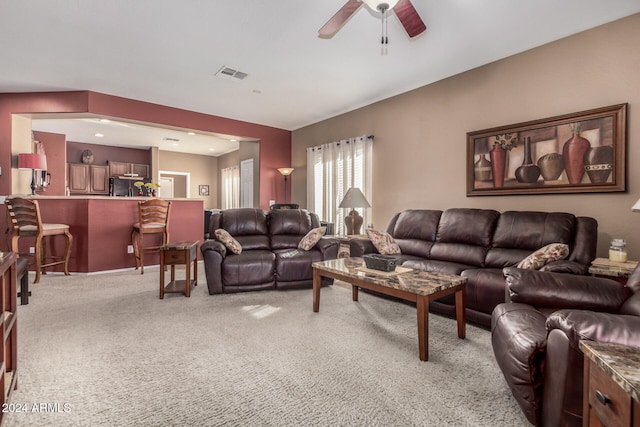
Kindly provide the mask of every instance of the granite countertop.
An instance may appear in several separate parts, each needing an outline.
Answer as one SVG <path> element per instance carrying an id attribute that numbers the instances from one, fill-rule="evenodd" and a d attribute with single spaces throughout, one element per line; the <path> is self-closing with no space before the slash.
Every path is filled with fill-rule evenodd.
<path id="1" fill-rule="evenodd" d="M 635 347 L 623 345 L 582 340 L 580 343 L 580 347 L 584 354 L 604 371 L 617 384 L 633 398 L 636 402 L 640 403 L 640 347 Z"/>

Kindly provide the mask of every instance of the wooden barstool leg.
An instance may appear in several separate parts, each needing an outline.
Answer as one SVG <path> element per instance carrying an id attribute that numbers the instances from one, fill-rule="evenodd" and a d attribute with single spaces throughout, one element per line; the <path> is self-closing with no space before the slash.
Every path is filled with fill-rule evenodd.
<path id="1" fill-rule="evenodd" d="M 35 262 L 35 273 L 36 271 L 35 279 L 33 283 L 35 284 L 39 283 L 41 272 L 43 250 L 42 249 L 42 241 L 44 240 L 44 236 L 37 236 L 35 244 L 35 252 L 34 256 Z"/>
<path id="2" fill-rule="evenodd" d="M 66 276 L 70 275 L 68 266 L 69 262 L 73 237 L 70 232 L 67 230 L 65 231 L 66 241 L 66 245 L 64 263 L 64 272 Z"/>
<path id="3" fill-rule="evenodd" d="M 137 237 L 138 239 L 138 234 L 136 230 L 135 229 L 132 231 L 131 238 L 133 249 L 133 253 L 136 265 L 135 267 L 136 271 L 139 267 L 139 251 Z"/>
<path id="4" fill-rule="evenodd" d="M 144 233 L 140 232 L 138 236 L 139 241 L 138 246 L 139 244 L 139 252 L 140 262 L 141 274 L 144 274 L 144 246 L 143 239 Z"/>

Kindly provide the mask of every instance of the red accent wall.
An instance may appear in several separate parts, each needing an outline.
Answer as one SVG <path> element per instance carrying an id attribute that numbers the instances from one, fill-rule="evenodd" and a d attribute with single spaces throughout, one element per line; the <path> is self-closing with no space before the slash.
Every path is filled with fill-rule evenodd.
<path id="1" fill-rule="evenodd" d="M 265 210 L 269 208 L 269 199 L 284 200 L 284 186 L 281 175 L 277 171 L 277 167 L 289 167 L 291 163 L 291 132 L 287 130 L 155 104 L 88 91 L 68 92 L 6 93 L 0 95 L 0 165 L 4 172 L 0 177 L 0 194 L 7 195 L 11 193 L 11 114 L 48 113 L 91 113 L 126 119 L 216 133 L 236 135 L 260 141 L 260 207 Z M 0 226 L 6 227 L 6 215 L 2 206 L 0 214 Z M 8 248 L 5 235 L 4 242 L 0 242 L 0 248 Z"/>
<path id="2" fill-rule="evenodd" d="M 179 127 L 210 132 L 236 135 L 260 141 L 260 207 L 267 210 L 269 199 L 284 200 L 284 184 L 277 185 L 282 178 L 276 176 L 278 167 L 289 167 L 291 163 L 291 131 L 217 116 L 210 115 L 141 101 L 88 91 L 66 92 L 12 93 L 0 94 L 0 165 L 5 171 L 9 171 L 11 166 L 11 115 L 17 113 L 91 113 L 126 119 Z M 0 194 L 9 194 L 11 190 L 11 173 L 4 173 L 0 178 Z"/>
<path id="3" fill-rule="evenodd" d="M 67 161 L 71 163 L 81 163 L 82 154 L 85 150 L 89 150 L 94 154 L 94 165 L 107 165 L 109 161 L 115 161 L 131 163 L 151 164 L 151 150 L 109 146 L 100 144 L 90 144 L 79 142 L 67 141 L 66 148 Z"/>
<path id="4" fill-rule="evenodd" d="M 66 136 L 62 134 L 34 131 L 34 138 L 42 143 L 47 157 L 47 172 L 51 174 L 51 185 L 43 191 L 39 191 L 38 194 L 43 195 L 65 195 L 66 177 Z"/>

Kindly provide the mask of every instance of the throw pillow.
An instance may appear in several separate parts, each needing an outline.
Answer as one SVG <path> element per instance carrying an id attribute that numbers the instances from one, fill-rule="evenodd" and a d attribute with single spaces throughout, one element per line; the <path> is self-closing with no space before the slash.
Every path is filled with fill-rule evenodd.
<path id="1" fill-rule="evenodd" d="M 307 251 L 314 247 L 316 244 L 326 232 L 326 227 L 319 227 L 311 230 L 303 237 L 298 246 L 298 248 Z"/>
<path id="2" fill-rule="evenodd" d="M 568 245 L 559 243 L 553 243 L 535 251 L 520 262 L 517 266 L 517 268 L 538 270 L 539 269 L 548 263 L 553 261 L 565 259 L 569 253 L 569 249 Z"/>
<path id="3" fill-rule="evenodd" d="M 226 230 L 222 229 L 216 229 L 214 232 L 216 238 L 224 244 L 226 248 L 235 254 L 239 254 L 242 252 L 242 248 L 239 242 L 229 234 Z"/>
<path id="4" fill-rule="evenodd" d="M 371 229 L 366 229 L 366 234 L 380 254 L 392 255 L 401 253 L 400 247 L 389 233 L 382 231 L 375 230 Z"/>

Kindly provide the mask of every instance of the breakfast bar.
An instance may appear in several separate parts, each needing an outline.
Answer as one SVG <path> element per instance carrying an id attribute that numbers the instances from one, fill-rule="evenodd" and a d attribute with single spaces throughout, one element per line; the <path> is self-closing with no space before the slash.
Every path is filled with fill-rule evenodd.
<path id="1" fill-rule="evenodd" d="M 68 224 L 73 238 L 69 268 L 71 272 L 91 273 L 135 267 L 134 255 L 128 251 L 131 240 L 132 225 L 137 221 L 138 212 L 137 207 L 138 202 L 148 200 L 149 197 L 70 196 L 32 196 L 38 201 L 43 222 Z M 203 239 L 204 208 L 202 199 L 174 198 L 172 202 L 169 225 L 170 239 L 174 241 L 197 241 Z M 48 246 L 47 251 L 53 254 L 60 253 L 64 250 L 64 240 L 55 240 Z M 33 243 L 28 239 L 20 239 L 20 252 L 28 253 Z M 145 259 L 145 265 L 159 265 L 159 254 L 150 254 Z"/>

